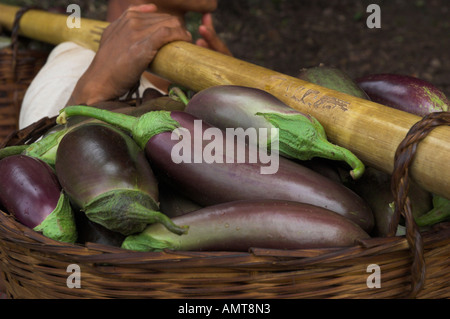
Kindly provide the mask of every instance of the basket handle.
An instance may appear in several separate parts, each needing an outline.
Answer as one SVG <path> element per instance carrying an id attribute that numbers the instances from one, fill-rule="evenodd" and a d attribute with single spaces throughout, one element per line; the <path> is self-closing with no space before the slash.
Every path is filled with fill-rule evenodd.
<path id="1" fill-rule="evenodd" d="M 436 127 L 444 125 L 450 125 L 450 112 L 434 112 L 425 116 L 410 129 L 405 138 L 399 145 L 396 151 L 394 159 L 394 168 L 391 181 L 391 190 L 394 196 L 395 202 L 395 209 L 394 216 L 390 225 L 390 235 L 394 236 L 402 214 L 406 222 L 406 238 L 413 255 L 412 274 L 412 284 L 410 296 L 413 299 L 423 287 L 425 279 L 426 267 L 424 257 L 422 236 L 412 214 L 411 204 L 408 196 L 409 186 L 409 169 L 414 159 L 418 144 Z"/>
<path id="2" fill-rule="evenodd" d="M 16 69 L 17 60 L 17 56 L 19 48 L 19 36 L 20 24 L 20 20 L 25 13 L 30 10 L 37 10 L 41 9 L 40 7 L 36 6 L 24 6 L 17 11 L 15 17 L 11 31 L 11 37 L 12 59 L 12 67 L 14 75 L 16 75 L 15 71 Z"/>

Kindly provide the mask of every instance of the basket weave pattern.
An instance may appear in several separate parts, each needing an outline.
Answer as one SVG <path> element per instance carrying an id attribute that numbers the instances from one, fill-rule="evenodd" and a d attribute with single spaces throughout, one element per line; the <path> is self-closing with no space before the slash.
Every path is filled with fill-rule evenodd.
<path id="1" fill-rule="evenodd" d="M 274 250 L 255 248 L 247 253 L 223 252 L 190 252 L 170 251 L 141 253 L 99 244 L 75 245 L 53 241 L 22 225 L 5 212 L 0 212 L 0 268 L 9 298 L 234 298 L 286 298 L 403 298 L 407 297 L 424 298 L 450 298 L 450 223 L 441 223 L 426 232 L 418 234 L 406 211 L 400 210 L 398 212 L 406 217 L 409 235 L 374 238 L 362 241 L 354 247 L 334 249 Z M 397 194 L 406 194 L 407 182 L 404 174 L 414 155 L 402 155 L 411 152 L 430 130 L 439 125 L 448 125 L 448 113 L 433 116 L 418 123 L 418 132 L 413 129 L 399 148 L 398 157 L 409 159 L 396 170 L 392 188 L 401 187 Z M 7 145 L 17 145 L 33 139 L 33 133 L 44 132 L 55 120 L 46 118 L 11 137 Z M 73 264 L 79 265 L 81 272 L 81 288 L 68 288 L 67 281 L 69 274 L 66 267 Z M 368 267 L 374 263 L 380 267 L 381 288 L 369 288 L 367 283 L 370 274 Z"/>
<path id="2" fill-rule="evenodd" d="M 19 48 L 18 26 L 21 16 L 30 8 L 24 8 L 17 13 L 11 36 L 12 46 L 0 50 L 0 142 L 2 142 L 8 135 L 17 130 L 20 108 L 26 91 L 31 82 L 44 64 L 48 56 L 48 52 L 36 50 L 24 49 Z"/>

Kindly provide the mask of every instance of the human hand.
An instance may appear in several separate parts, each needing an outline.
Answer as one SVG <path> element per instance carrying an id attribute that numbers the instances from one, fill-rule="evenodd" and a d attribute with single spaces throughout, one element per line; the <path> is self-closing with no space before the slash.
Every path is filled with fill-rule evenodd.
<path id="1" fill-rule="evenodd" d="M 89 105 L 101 101 L 106 101 L 120 97 L 127 93 L 138 81 L 161 47 L 170 42 L 178 40 L 191 42 L 192 38 L 190 34 L 176 17 L 163 13 L 157 13 L 157 7 L 152 4 L 129 7 L 117 20 L 116 20 L 107 27 L 103 33 L 98 51 L 91 64 L 78 82 L 67 105 L 82 104 Z"/>
<path id="2" fill-rule="evenodd" d="M 210 13 L 205 13 L 202 18 L 202 24 L 199 28 L 199 34 L 203 37 L 196 41 L 196 44 L 202 47 L 208 48 L 227 55 L 232 56 L 231 52 L 226 45 L 218 36 L 213 25 L 212 14 Z"/>

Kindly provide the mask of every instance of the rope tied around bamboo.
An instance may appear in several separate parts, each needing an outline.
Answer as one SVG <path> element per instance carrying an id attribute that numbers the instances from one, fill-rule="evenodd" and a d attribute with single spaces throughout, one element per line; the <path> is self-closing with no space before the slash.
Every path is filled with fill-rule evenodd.
<path id="1" fill-rule="evenodd" d="M 409 170 L 417 150 L 418 145 L 431 131 L 437 127 L 445 125 L 450 125 L 450 112 L 434 112 L 425 116 L 411 128 L 404 139 L 399 145 L 396 151 L 394 159 L 394 168 L 391 181 L 391 190 L 394 196 L 395 204 L 394 218 L 392 220 L 390 227 L 390 235 L 394 236 L 401 216 L 405 217 L 406 227 L 406 238 L 413 255 L 413 260 L 411 272 L 412 282 L 410 297 L 414 298 L 424 285 L 426 271 L 423 248 L 423 241 L 418 227 L 414 220 L 410 201 L 408 196 L 409 186 Z"/>

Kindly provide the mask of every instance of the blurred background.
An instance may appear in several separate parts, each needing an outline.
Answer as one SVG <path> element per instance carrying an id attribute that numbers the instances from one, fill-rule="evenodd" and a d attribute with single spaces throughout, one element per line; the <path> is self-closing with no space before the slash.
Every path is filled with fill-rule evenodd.
<path id="1" fill-rule="evenodd" d="M 300 69 L 317 65 L 321 63 L 339 68 L 354 77 L 375 73 L 396 73 L 413 75 L 431 82 L 450 96 L 450 0 L 387 0 L 383 1 L 369 0 L 218 0 L 219 4 L 214 16 L 216 30 L 229 47 L 235 57 L 253 63 L 293 76 L 297 75 Z M 39 0 L 0 0 L 3 3 L 17 5 L 38 5 L 43 8 L 50 8 L 64 12 L 68 4 L 72 3 L 80 5 L 83 18 L 105 19 L 107 0 Z M 367 11 L 368 4 L 379 4 L 381 11 L 381 28 L 368 28 L 366 22 L 371 13 Z M 188 27 L 195 36 L 202 16 L 190 13 L 187 17 Z"/>

